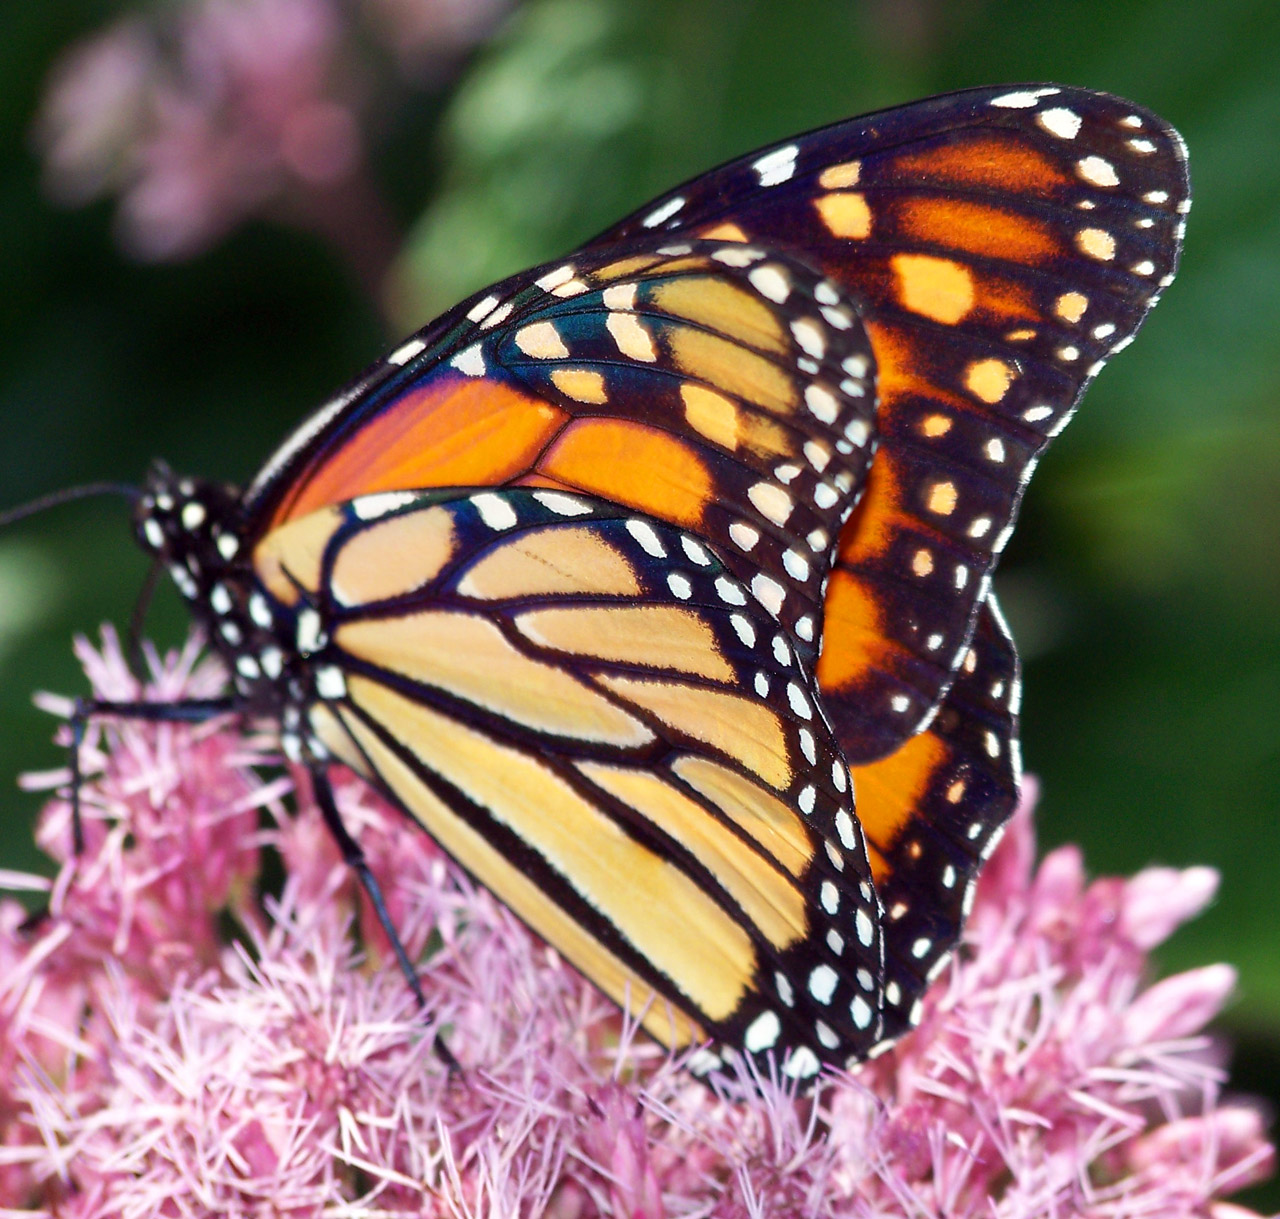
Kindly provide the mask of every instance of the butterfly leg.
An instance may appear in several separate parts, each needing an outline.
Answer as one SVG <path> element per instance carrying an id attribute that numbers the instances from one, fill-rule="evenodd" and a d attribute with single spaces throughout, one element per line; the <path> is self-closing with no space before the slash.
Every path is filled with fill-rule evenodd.
<path id="1" fill-rule="evenodd" d="M 71 737 L 69 762 L 70 776 L 70 795 L 74 854 L 78 859 L 84 852 L 85 846 L 80 804 L 80 791 L 83 779 L 80 756 L 86 726 L 91 718 L 121 718 L 160 722 L 199 723 L 234 710 L 236 705 L 232 698 L 191 699 L 175 702 L 118 701 L 78 698 L 74 704 L 70 718 Z"/>
<path id="2" fill-rule="evenodd" d="M 326 825 L 332 834 L 347 865 L 352 869 L 370 901 L 376 916 L 391 945 L 400 969 L 410 988 L 421 1011 L 426 1013 L 428 1004 L 416 972 L 387 908 L 381 889 L 358 842 L 353 838 L 343 822 L 326 771 L 320 766 L 312 766 L 310 772 L 314 793 Z M 434 1051 L 452 1074 L 461 1072 L 460 1065 L 437 1031 L 434 1040 Z"/>

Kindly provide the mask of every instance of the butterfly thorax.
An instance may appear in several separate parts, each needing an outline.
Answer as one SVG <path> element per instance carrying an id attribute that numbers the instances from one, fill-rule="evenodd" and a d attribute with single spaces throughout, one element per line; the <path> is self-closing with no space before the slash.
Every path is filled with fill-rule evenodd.
<path id="1" fill-rule="evenodd" d="M 160 558 L 213 648 L 227 665 L 243 712 L 281 720 L 286 732 L 313 695 L 313 656 L 324 644 L 318 613 L 304 601 L 290 607 L 265 594 L 253 570 L 241 528 L 238 490 L 225 484 L 178 477 L 159 464 L 149 476 L 135 513 L 135 531 L 144 550 Z"/>

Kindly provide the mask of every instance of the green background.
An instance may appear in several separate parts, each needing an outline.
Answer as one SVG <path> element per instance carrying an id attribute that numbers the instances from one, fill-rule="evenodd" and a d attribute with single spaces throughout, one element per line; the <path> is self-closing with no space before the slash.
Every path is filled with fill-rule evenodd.
<path id="1" fill-rule="evenodd" d="M 567 249 L 670 184 L 738 152 L 852 114 L 974 84 L 1052 79 L 1127 95 L 1178 125 L 1189 143 L 1195 196 L 1182 272 L 1134 345 L 1100 376 L 1076 420 L 1040 467 L 996 584 L 1026 656 L 1024 757 L 1044 786 L 1039 822 L 1044 843 L 1082 842 L 1093 871 L 1129 873 L 1149 863 L 1216 865 L 1224 876 L 1218 903 L 1161 953 L 1167 970 L 1225 959 L 1241 968 L 1240 994 L 1222 1024 L 1236 1044 L 1236 1086 L 1280 1097 L 1280 939 L 1275 906 L 1280 863 L 1280 345 L 1280 7 L 1270 3 L 916 3 L 551 0 L 525 5 L 443 93 L 416 95 L 390 115 L 376 141 L 372 171 L 407 235 L 392 292 L 380 303 L 361 294 L 330 247 L 294 231 L 255 221 L 188 263 L 147 266 L 128 261 L 112 243 L 110 204 L 60 211 L 43 197 L 29 130 L 48 68 L 59 52 L 121 9 L 87 0 L 3 6 L 0 33 L 0 506 L 90 479 L 137 480 L 153 455 L 202 475 L 243 481 L 292 424 L 396 337 L 483 283 Z M 29 836 L 37 801 L 11 787 L 18 772 L 60 764 L 47 718 L 30 706 L 32 690 L 81 691 L 69 636 L 126 621 L 147 566 L 130 540 L 123 504 L 97 500 L 0 533 L 0 867 L 42 867 Z M 153 635 L 171 642 L 183 629 L 176 596 L 164 593 L 152 618 Z M 1271 1189 L 1250 1196 L 1256 1206 L 1280 1206 Z"/>

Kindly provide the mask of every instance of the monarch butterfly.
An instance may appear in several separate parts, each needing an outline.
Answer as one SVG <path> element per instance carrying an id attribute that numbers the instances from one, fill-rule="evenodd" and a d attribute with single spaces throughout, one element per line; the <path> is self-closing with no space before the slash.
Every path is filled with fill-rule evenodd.
<path id="1" fill-rule="evenodd" d="M 245 491 L 179 477 L 157 464 L 135 501 L 137 537 L 166 567 L 232 675 L 227 698 L 175 705 L 87 703 L 86 713 L 194 719 L 229 709 L 278 724 L 283 753 L 308 768 L 321 811 L 369 890 L 413 986 L 418 982 L 334 803 L 328 770 L 341 762 L 366 778 L 612 998 L 640 1009 L 648 1032 L 672 1048 L 712 1043 L 690 1061 L 706 1070 L 724 1047 L 776 1059 L 796 1079 L 863 1058 L 912 1025 L 923 990 L 954 948 L 981 861 L 994 845 L 1018 795 L 1017 657 L 988 585 L 1034 463 L 1107 357 L 1127 344 L 1175 271 L 1189 198 L 1183 143 L 1160 119 L 1118 98 L 1054 85 L 964 91 L 837 124 L 733 160 L 659 198 L 569 255 L 481 291 L 399 345 L 289 436 Z"/>

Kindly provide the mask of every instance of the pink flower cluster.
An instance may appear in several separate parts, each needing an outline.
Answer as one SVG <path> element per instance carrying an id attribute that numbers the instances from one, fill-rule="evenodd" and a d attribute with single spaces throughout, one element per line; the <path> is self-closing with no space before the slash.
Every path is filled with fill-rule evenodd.
<path id="1" fill-rule="evenodd" d="M 288 780 L 258 774 L 271 755 L 230 722 L 197 726 L 98 723 L 85 746 L 87 853 L 72 861 L 66 800 L 52 798 L 40 825 L 41 841 L 63 864 L 55 882 L 6 874 L 8 888 L 45 888 L 48 908 L 34 919 L 13 899 L 0 903 L 0 1207 L 4 1213 L 91 1217 L 210 1216 L 670 1217 L 1061 1217 L 1247 1216 L 1223 1198 L 1271 1173 L 1275 1157 L 1256 1108 L 1220 1099 L 1224 1077 L 1203 1029 L 1232 990 L 1232 969 L 1216 965 L 1148 984 L 1146 952 L 1210 900 L 1217 878 L 1206 869 L 1150 869 L 1131 879 L 1086 882 L 1077 850 L 1055 850 L 1036 869 L 1029 808 L 1022 810 L 986 873 L 961 952 L 928 997 L 922 1027 L 881 1057 L 799 1099 L 779 1080 L 732 1075 L 701 1085 L 442 856 L 420 832 L 351 777 L 339 783 L 340 809 L 365 848 L 423 980 L 433 1022 L 464 1069 L 450 1077 L 377 928 L 299 783 L 296 814 L 285 810 Z M 222 677 L 192 649 L 153 665 L 155 698 L 211 694 Z M 96 693 L 117 699 L 137 693 L 110 634 L 101 650 L 79 647 Z M 284 857 L 284 880 L 272 897 L 269 883 L 271 850 Z"/>
<path id="2" fill-rule="evenodd" d="M 65 54 L 52 73 L 35 130 L 52 196 L 70 204 L 119 193 L 119 236 L 128 251 L 144 259 L 181 258 L 205 248 L 252 214 L 268 213 L 351 243 L 356 225 L 377 226 L 385 220 L 362 181 L 366 120 L 378 100 L 400 85 L 427 83 L 493 28 L 509 0 L 188 0 L 159 8 L 155 17 L 127 16 Z"/>

